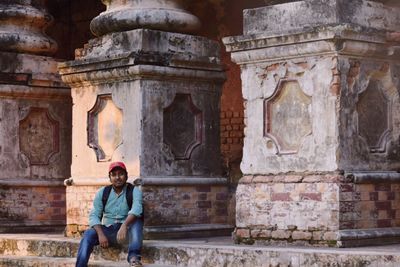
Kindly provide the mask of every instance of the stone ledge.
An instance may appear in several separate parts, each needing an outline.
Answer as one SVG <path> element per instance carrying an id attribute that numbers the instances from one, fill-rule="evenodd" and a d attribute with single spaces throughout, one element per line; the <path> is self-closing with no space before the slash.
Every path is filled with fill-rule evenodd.
<path id="1" fill-rule="evenodd" d="M 393 244 L 400 243 L 400 227 L 395 227 L 391 228 L 381 228 L 363 229 L 341 230 L 339 232 L 339 238 L 338 245 L 341 247 L 352 247 L 365 246 L 379 244 L 383 245 L 386 244 Z"/>
<path id="2" fill-rule="evenodd" d="M 181 186 L 194 185 L 224 185 L 228 184 L 228 179 L 223 177 L 153 177 L 137 178 L 133 177 L 128 179 L 128 183 L 132 181 L 136 186 L 140 184 L 144 186 L 149 185 L 149 186 L 154 185 Z M 102 178 L 70 178 L 63 181 L 66 186 L 104 186 L 110 184 L 109 179 L 104 177 Z"/>
<path id="3" fill-rule="evenodd" d="M 266 183 L 270 184 L 279 183 L 346 183 L 353 182 L 349 178 L 345 176 L 338 173 L 323 173 L 319 174 L 317 173 L 315 174 L 290 174 L 284 175 L 286 174 L 268 175 L 245 175 L 240 179 L 239 184 L 247 184 Z"/>
<path id="4" fill-rule="evenodd" d="M 19 187 L 63 187 L 64 185 L 63 180 L 64 182 L 64 178 L 60 179 L 37 180 L 25 179 L 17 179 L 11 178 L 9 179 L 0 179 L 0 186 Z"/>
<path id="5" fill-rule="evenodd" d="M 400 183 L 400 173 L 396 172 L 392 172 L 388 171 L 389 172 L 353 172 L 345 173 L 345 175 L 348 179 L 353 180 L 355 184 L 368 184 L 389 183 Z"/>
<path id="6" fill-rule="evenodd" d="M 202 237 L 225 236 L 230 235 L 233 231 L 234 227 L 230 225 L 216 224 L 192 224 L 188 225 L 182 225 L 160 226 L 150 226 L 144 227 L 144 233 L 145 239 L 166 239 L 189 238 Z"/>

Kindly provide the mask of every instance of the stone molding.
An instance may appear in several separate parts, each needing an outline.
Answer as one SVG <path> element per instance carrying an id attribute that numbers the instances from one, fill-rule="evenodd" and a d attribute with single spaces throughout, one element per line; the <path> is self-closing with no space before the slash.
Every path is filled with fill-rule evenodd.
<path id="1" fill-rule="evenodd" d="M 400 17 L 398 8 L 385 6 L 384 4 L 371 1 L 325 0 L 327 1 L 313 0 L 308 0 L 304 1 L 297 1 L 280 5 L 273 5 L 244 11 L 244 35 L 256 34 L 262 32 L 266 32 L 273 34 L 291 33 L 301 31 L 305 28 L 320 28 L 324 26 L 338 24 L 348 25 L 352 27 L 360 28 L 360 30 L 368 29 L 381 30 L 388 30 L 395 31 L 399 29 L 400 25 Z"/>
<path id="2" fill-rule="evenodd" d="M 244 176 L 239 180 L 239 184 L 256 184 L 261 183 L 259 184 L 266 183 L 270 184 L 279 183 L 351 183 L 350 177 L 348 177 L 338 173 L 324 173 L 306 174 L 302 174 L 290 174 L 284 175 L 286 174 L 268 175 L 248 175 Z"/>
<path id="3" fill-rule="evenodd" d="M 176 186 L 199 185 L 224 185 L 228 184 L 228 179 L 221 177 L 146 177 L 140 178 L 140 182 L 143 186 L 150 185 L 157 185 Z M 64 180 L 64 185 L 69 186 L 100 186 L 109 185 L 110 183 L 108 178 L 79 178 L 77 179 L 71 178 Z M 133 177 L 134 184 L 138 177 Z M 133 179 L 128 177 L 128 182 Z"/>
<path id="4" fill-rule="evenodd" d="M 380 245 L 398 243 L 400 240 L 400 227 L 392 227 L 388 228 L 383 228 L 363 229 L 339 230 L 338 235 L 338 247 L 350 247 L 365 246 L 379 243 Z"/>
<path id="5" fill-rule="evenodd" d="M 265 33 L 256 35 L 246 36 L 226 37 L 222 39 L 228 52 L 232 52 L 231 56 L 233 61 L 239 65 L 267 61 L 274 61 L 285 60 L 302 57 L 324 55 L 349 55 L 364 58 L 370 58 L 383 59 L 392 61 L 400 59 L 400 53 L 392 47 L 387 45 L 385 35 L 381 33 L 362 33 L 353 28 L 347 26 L 340 25 L 336 26 L 328 26 L 321 29 L 305 29 L 303 33 L 290 34 L 283 36 L 269 35 Z"/>
<path id="6" fill-rule="evenodd" d="M 351 180 L 356 184 L 370 184 L 391 183 L 400 183 L 400 173 L 392 171 L 388 171 L 390 172 L 351 172 L 345 173 L 345 177 L 350 180 Z"/>
<path id="7" fill-rule="evenodd" d="M 15 178 L 11 178 L 9 179 L 0 179 L 0 186 L 8 187 L 63 187 L 64 185 L 64 178 L 60 179 L 56 179 L 38 180 Z"/>
<path id="8" fill-rule="evenodd" d="M 152 77 L 162 77 L 165 79 L 174 79 L 178 80 L 182 79 L 203 80 L 211 80 L 222 83 L 225 79 L 225 74 L 222 72 L 209 71 L 185 69 L 181 69 L 170 67 L 163 67 L 147 65 L 128 66 L 124 67 L 104 69 L 100 70 L 95 70 L 84 72 L 76 72 L 74 73 L 62 68 L 60 70 L 64 82 L 73 86 L 79 85 L 83 86 L 91 84 L 95 84 L 110 83 L 120 81 L 146 79 Z"/>
<path id="9" fill-rule="evenodd" d="M 103 3 L 107 6 L 107 10 L 93 19 L 90 25 L 91 30 L 97 37 L 108 33 L 126 31 L 139 28 L 144 28 L 153 29 L 171 32 L 192 33 L 199 29 L 201 25 L 200 20 L 195 16 L 184 9 L 183 4 L 186 1 L 178 0 L 148 0 L 144 1 L 140 0 L 131 0 L 123 1 L 113 0 L 103 1 Z"/>
<path id="10" fill-rule="evenodd" d="M 2 23 L 0 25 L 0 46 L 2 51 L 25 53 L 43 55 L 49 55 L 54 54 L 57 50 L 57 43 L 45 34 L 45 29 L 49 26 L 53 19 L 44 9 L 39 9 L 33 6 L 30 0 L 23 3 L 19 1 L 8 1 L 12 3 L 4 4 L 0 4 L 0 15 L 2 19 Z"/>

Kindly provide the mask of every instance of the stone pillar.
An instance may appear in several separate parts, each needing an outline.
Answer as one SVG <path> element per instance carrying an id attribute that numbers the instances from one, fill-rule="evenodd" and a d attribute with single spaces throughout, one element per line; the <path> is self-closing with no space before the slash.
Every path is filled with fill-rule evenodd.
<path id="1" fill-rule="evenodd" d="M 57 48 L 56 42 L 43 33 L 53 19 L 37 1 L 23 0 L 8 0 L 0 4 L 0 70 L 0 199 L 0 232 L 39 231 L 62 230 L 65 226 L 66 218 L 64 179 L 70 176 L 69 164 L 70 166 L 71 104 L 70 91 L 62 82 L 57 69 L 57 64 L 54 59 L 48 56 L 55 52 Z"/>
<path id="2" fill-rule="evenodd" d="M 237 191 L 237 211 L 235 236 L 238 242 L 251 243 L 263 243 L 308 244 L 338 246 L 355 246 L 400 241 L 400 204 L 399 185 L 400 149 L 399 145 L 400 123 L 399 83 L 400 67 L 400 51 L 385 40 L 387 33 L 400 29 L 400 8 L 370 1 L 329 0 L 325 1 L 310 0 L 291 3 L 244 11 L 244 36 L 224 38 L 224 42 L 234 61 L 240 65 L 245 103 L 245 129 L 244 152 L 241 168 L 244 174 Z"/>
<path id="3" fill-rule="evenodd" d="M 219 103 L 224 74 L 219 58 L 219 47 L 217 43 L 199 36 L 186 35 L 200 26 L 198 19 L 183 9 L 181 1 L 147 1 L 132 0 L 128 1 L 104 1 L 108 9 L 92 20 L 91 28 L 99 37 L 90 41 L 83 49 L 78 50 L 76 60 L 59 65 L 59 69 L 64 81 L 72 87 L 73 107 L 73 141 L 72 178 L 65 182 L 71 185 L 67 190 L 67 233 L 72 236 L 86 229 L 88 214 L 94 194 L 100 186 L 108 184 L 107 172 L 110 161 L 124 161 L 127 165 L 130 179 L 141 178 L 143 183 L 146 233 L 147 238 L 229 233 L 231 229 L 227 224 L 227 179 L 221 176 L 219 133 Z"/>

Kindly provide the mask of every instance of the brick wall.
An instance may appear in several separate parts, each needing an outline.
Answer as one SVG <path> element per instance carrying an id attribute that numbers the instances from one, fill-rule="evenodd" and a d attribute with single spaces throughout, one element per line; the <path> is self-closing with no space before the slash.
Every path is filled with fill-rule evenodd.
<path id="1" fill-rule="evenodd" d="M 66 203 L 65 196 L 65 187 L 15 187 L 10 187 L 4 186 L 0 188 L 0 218 L 6 218 L 9 223 L 14 222 L 23 226 L 24 224 L 29 225 L 65 225 L 66 212 L 65 207 Z"/>
<path id="2" fill-rule="evenodd" d="M 333 246 L 342 245 L 337 241 L 341 241 L 341 230 L 359 230 L 375 228 L 400 227 L 400 184 L 357 184 L 342 175 L 326 174 L 328 175 L 287 175 L 265 176 L 246 176 L 241 179 L 237 192 L 237 201 L 235 238 L 238 243 L 263 243 L 274 244 L 279 243 L 303 245 L 312 244 L 312 245 Z"/>
<path id="3" fill-rule="evenodd" d="M 375 228 L 396 227 L 400 226 L 400 184 L 341 184 L 340 201 L 340 229 L 362 229 Z"/>
<path id="4" fill-rule="evenodd" d="M 187 224 L 197 223 L 202 224 L 218 223 L 227 224 L 227 206 L 228 194 L 226 186 L 208 186 L 175 186 L 165 187 L 149 186 L 143 187 L 145 210 L 145 225 L 152 226 L 166 225 Z"/>
<path id="5" fill-rule="evenodd" d="M 339 182 L 340 178 L 334 175 L 312 176 L 289 175 L 285 176 L 246 176 L 241 179 L 237 192 L 236 227 L 235 233 L 236 241 L 240 243 L 270 243 L 274 244 L 288 242 L 299 245 L 310 244 L 328 245 L 335 244 L 337 237 L 336 233 L 339 228 Z"/>
<path id="6" fill-rule="evenodd" d="M 145 213 L 145 226 L 156 226 L 186 224 L 211 224 L 216 223 L 227 224 L 227 216 L 228 190 L 226 186 L 165 186 L 161 187 L 157 186 L 143 186 L 143 198 Z M 67 188 L 67 195 L 68 199 L 67 208 L 68 219 L 66 232 L 68 236 L 79 236 L 88 226 L 88 216 L 95 194 L 101 186 L 71 186 Z"/>

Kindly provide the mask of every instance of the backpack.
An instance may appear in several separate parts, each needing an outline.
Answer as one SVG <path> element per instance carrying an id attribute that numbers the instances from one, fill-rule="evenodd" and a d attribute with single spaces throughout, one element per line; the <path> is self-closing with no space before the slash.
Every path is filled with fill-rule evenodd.
<path id="1" fill-rule="evenodd" d="M 127 189 L 125 194 L 129 210 L 131 210 L 132 206 L 133 191 L 135 186 L 130 183 L 126 183 L 127 185 Z M 109 197 L 110 193 L 112 189 L 112 185 L 109 185 L 104 188 L 104 190 L 102 196 L 103 211 L 102 214 L 104 213 L 104 210 Z"/>

